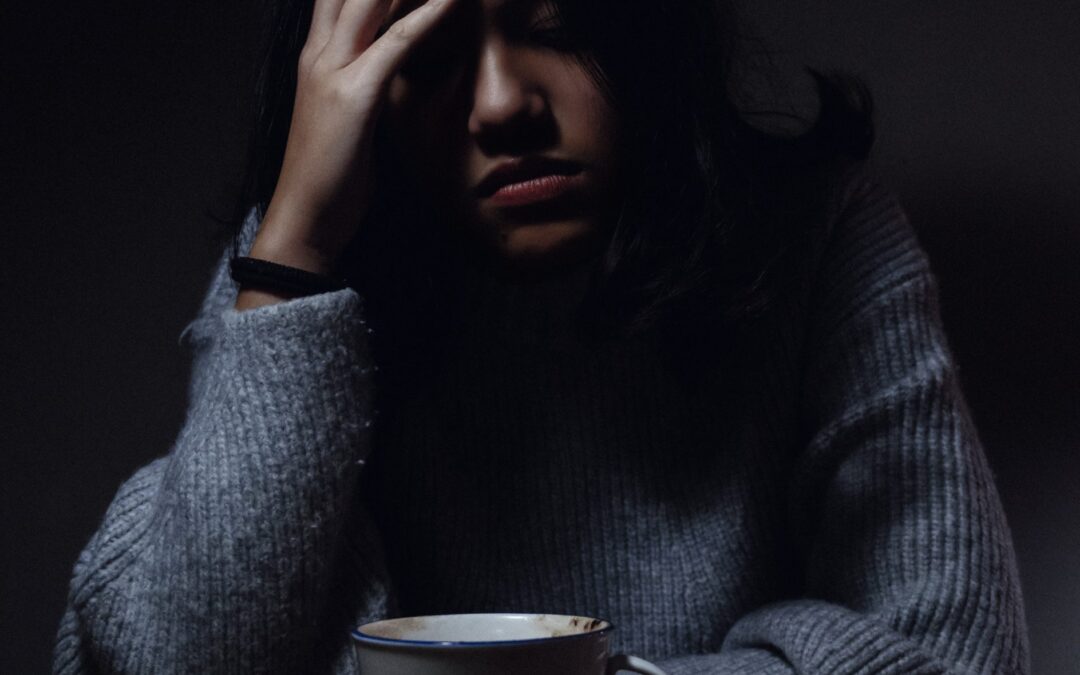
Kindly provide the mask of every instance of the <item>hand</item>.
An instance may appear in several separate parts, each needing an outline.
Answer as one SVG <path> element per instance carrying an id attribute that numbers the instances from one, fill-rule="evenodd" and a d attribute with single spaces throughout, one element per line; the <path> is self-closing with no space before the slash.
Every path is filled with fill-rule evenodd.
<path id="1" fill-rule="evenodd" d="M 372 161 L 373 131 L 391 79 L 410 51 L 446 15 L 456 0 L 429 0 L 389 26 L 378 39 L 374 39 L 387 16 L 392 0 L 316 0 L 310 31 L 300 54 L 296 98 L 280 177 L 250 255 L 324 274 L 331 272 L 363 220 L 373 188 Z"/>

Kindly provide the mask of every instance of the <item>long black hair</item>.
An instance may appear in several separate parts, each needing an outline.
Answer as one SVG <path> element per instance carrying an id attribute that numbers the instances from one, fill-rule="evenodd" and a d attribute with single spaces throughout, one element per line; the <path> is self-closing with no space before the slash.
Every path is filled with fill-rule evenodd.
<path id="1" fill-rule="evenodd" d="M 748 122 L 733 93 L 740 20 L 730 0 L 551 0 L 567 39 L 620 116 L 626 160 L 626 198 L 581 314 L 584 334 L 599 340 L 660 328 L 675 355 L 691 363 L 697 358 L 687 343 L 718 349 L 718 342 L 766 313 L 778 295 L 798 279 L 800 251 L 822 229 L 827 197 L 843 167 L 866 158 L 873 141 L 869 94 L 856 79 L 814 72 L 821 111 L 801 134 L 771 134 Z M 377 204 L 351 251 L 355 285 L 365 293 L 377 334 L 384 337 L 383 358 L 392 362 L 406 351 L 429 351 L 416 338 L 439 342 L 449 306 L 441 297 L 452 240 L 433 238 L 432 226 L 410 229 L 408 217 Z M 233 221 L 237 231 L 251 208 L 264 215 L 280 171 L 295 92 L 297 59 L 310 23 L 313 0 L 275 0 L 265 16 L 263 51 L 255 91 L 248 161 Z M 382 181 L 381 197 L 394 201 L 394 182 Z M 396 220 L 391 227 L 380 226 L 379 219 Z"/>

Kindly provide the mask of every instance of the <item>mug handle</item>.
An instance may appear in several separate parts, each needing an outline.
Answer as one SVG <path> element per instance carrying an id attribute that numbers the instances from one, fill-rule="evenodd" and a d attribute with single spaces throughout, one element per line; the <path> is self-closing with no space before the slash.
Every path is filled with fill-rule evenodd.
<path id="1" fill-rule="evenodd" d="M 666 675 L 666 673 L 656 666 L 638 657 L 623 654 L 620 654 L 610 657 L 607 667 L 606 675 L 614 675 L 621 670 L 625 670 L 646 675 Z"/>

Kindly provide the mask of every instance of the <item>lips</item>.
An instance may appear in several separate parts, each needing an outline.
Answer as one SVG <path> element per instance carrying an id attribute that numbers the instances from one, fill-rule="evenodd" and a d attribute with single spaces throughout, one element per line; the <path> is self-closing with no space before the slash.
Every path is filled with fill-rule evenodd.
<path id="1" fill-rule="evenodd" d="M 483 179 L 473 190 L 478 198 L 492 197 L 501 187 L 546 176 L 570 176 L 578 173 L 583 169 L 580 164 L 572 161 L 540 156 L 532 156 L 513 159 L 498 165 L 490 172 Z"/>

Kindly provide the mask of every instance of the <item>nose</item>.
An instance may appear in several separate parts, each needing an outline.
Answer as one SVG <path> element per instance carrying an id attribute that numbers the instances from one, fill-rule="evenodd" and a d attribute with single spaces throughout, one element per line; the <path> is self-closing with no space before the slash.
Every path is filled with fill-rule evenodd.
<path id="1" fill-rule="evenodd" d="M 479 139 L 510 133 L 523 124 L 527 126 L 544 115 L 547 103 L 540 86 L 528 77 L 527 69 L 515 61 L 512 51 L 498 43 L 490 43 L 482 50 L 477 66 L 474 94 L 468 124 L 469 132 Z"/>

